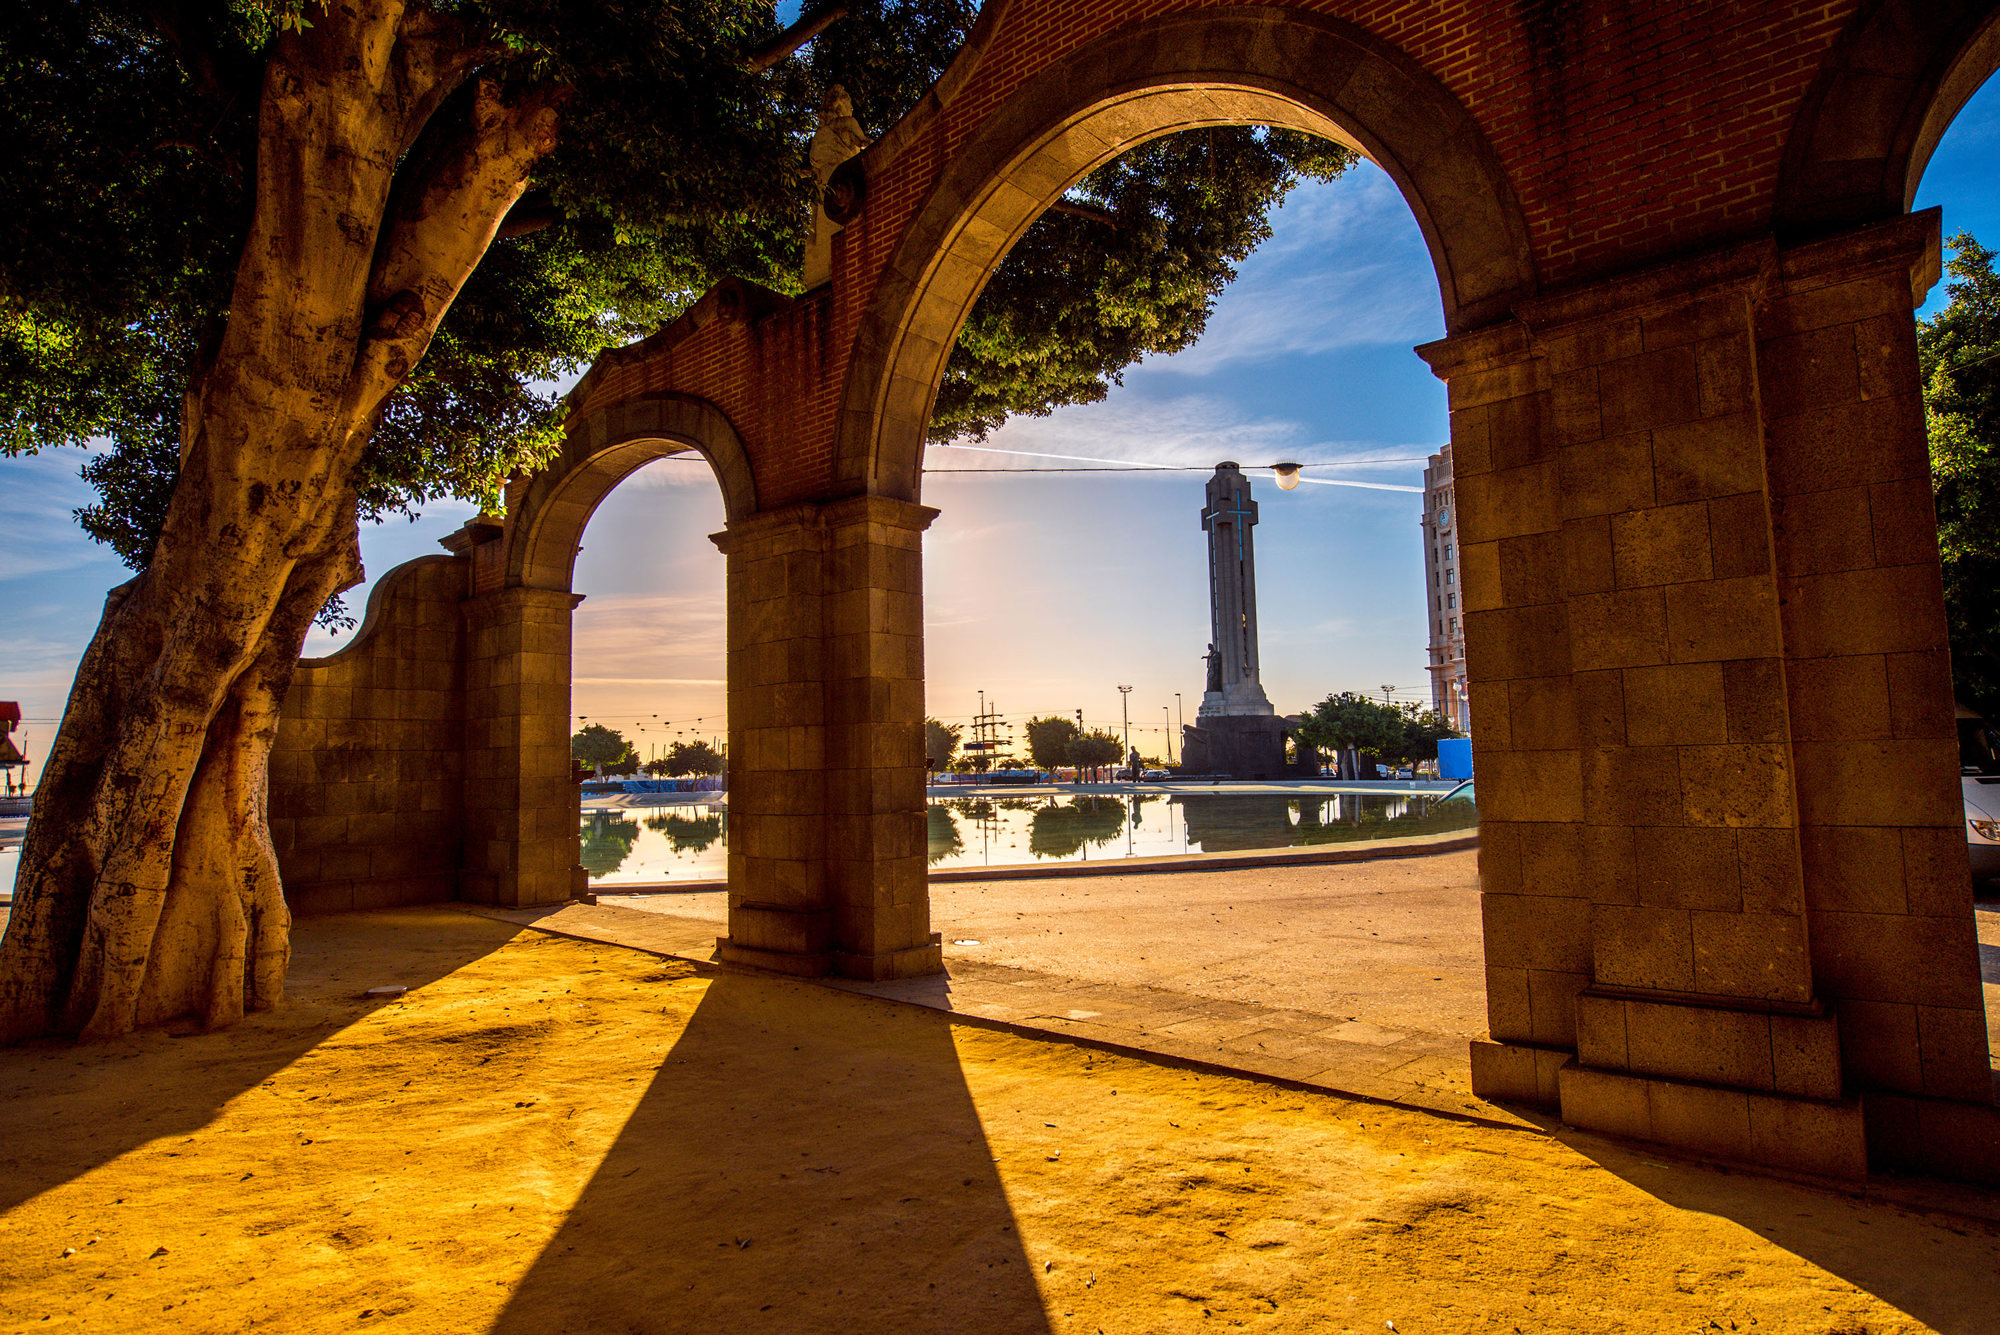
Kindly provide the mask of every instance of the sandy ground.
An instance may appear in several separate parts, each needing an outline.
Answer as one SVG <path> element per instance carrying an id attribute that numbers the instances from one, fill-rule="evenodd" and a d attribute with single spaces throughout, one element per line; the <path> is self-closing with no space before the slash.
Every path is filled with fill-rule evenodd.
<path id="1" fill-rule="evenodd" d="M 0 1052 L 0 1330 L 528 1332 L 1131 1332 L 1216 1330 L 1396 1332 L 1992 1332 L 2000 1314 L 2000 1226 L 1957 1214 L 1690 1165 L 1591 1139 L 1449 1121 L 958 1025 L 938 1013 L 784 980 L 709 974 L 633 951 L 560 939 L 442 908 L 309 920 L 300 926 L 291 1001 L 228 1032 Z M 389 982 L 414 988 L 404 999 L 369 1003 L 357 994 Z"/>
<path id="2" fill-rule="evenodd" d="M 1146 875 L 936 883 L 931 886 L 933 927 L 944 935 L 947 961 L 974 961 L 1086 981 L 1150 988 L 1225 1001 L 1254 1002 L 1337 1016 L 1364 1015 L 1375 1024 L 1471 1037 L 1485 1032 L 1485 1003 L 1476 852 L 1465 852 L 1360 863 Z M 718 934 L 727 931 L 725 893 L 618 895 L 607 886 L 600 901 L 715 923 Z"/>

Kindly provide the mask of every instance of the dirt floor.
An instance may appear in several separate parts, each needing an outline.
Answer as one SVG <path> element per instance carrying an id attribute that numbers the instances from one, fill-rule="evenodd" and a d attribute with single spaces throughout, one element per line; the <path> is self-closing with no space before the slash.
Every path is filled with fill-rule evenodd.
<path id="1" fill-rule="evenodd" d="M 1569 1133 L 1512 1130 L 1348 1101 L 955 1024 L 939 1013 L 781 979 L 709 974 L 626 949 L 566 940 L 442 908 L 308 920 L 300 925 L 291 1001 L 228 1032 L 0 1052 L 0 1329 L 341 1332 L 1125 1332 L 1219 1330 L 1398 1332 L 1992 1332 L 2000 1322 L 2000 1226 L 1960 1213 L 1703 1167 Z M 413 989 L 386 1003 L 359 994 L 384 983 Z"/>
<path id="2" fill-rule="evenodd" d="M 1473 1037 L 1485 1031 L 1484 981 L 1476 854 L 1470 851 L 1355 863 L 1179 873 L 932 883 L 932 925 L 944 935 L 948 960 L 973 961 L 1089 982 L 1144 987 L 1223 1001 L 1250 1002 L 1342 1016 L 1364 1013 L 1374 1025 Z M 718 933 L 727 932 L 725 893 L 622 895 L 606 886 L 601 901 L 713 923 Z"/>

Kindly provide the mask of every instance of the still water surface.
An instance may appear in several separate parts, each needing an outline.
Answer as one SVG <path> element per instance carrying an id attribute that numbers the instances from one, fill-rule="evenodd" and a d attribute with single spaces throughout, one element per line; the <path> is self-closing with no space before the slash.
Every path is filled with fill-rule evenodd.
<path id="1" fill-rule="evenodd" d="M 1470 802 L 1441 803 L 1437 795 L 1412 796 L 1384 794 L 1142 794 L 931 798 L 928 809 L 929 862 L 939 868 L 1157 856 L 1189 851 L 1246 851 L 1442 833 L 1476 826 L 1477 815 Z M 680 806 L 602 808 L 585 812 L 581 827 L 583 864 L 598 885 L 726 878 L 727 807 L 695 804 Z M 0 892 L 11 891 L 23 820 L 0 826 Z"/>
<path id="2" fill-rule="evenodd" d="M 1235 795 L 1145 794 L 931 798 L 928 809 L 929 862 L 937 868 L 1150 857 L 1185 852 L 1249 851 L 1443 833 L 1475 827 L 1478 817 L 1470 801 L 1440 802 L 1440 795 L 1349 794 Z M 660 881 L 720 879 L 726 876 L 727 810 L 693 806 L 604 809 L 585 813 L 582 826 L 582 860 L 594 883 L 606 885 Z"/>

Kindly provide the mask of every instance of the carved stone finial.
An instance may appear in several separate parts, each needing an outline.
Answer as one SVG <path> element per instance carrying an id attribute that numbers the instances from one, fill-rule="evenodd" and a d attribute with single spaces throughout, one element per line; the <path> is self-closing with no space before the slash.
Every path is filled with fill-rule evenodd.
<path id="1" fill-rule="evenodd" d="M 808 290 L 830 281 L 832 238 L 842 224 L 858 214 L 860 188 L 852 173 L 843 173 L 844 193 L 837 219 L 827 209 L 828 190 L 838 170 L 870 144 L 853 112 L 851 101 L 844 87 L 836 83 L 828 88 L 819 108 L 819 124 L 811 144 L 809 157 L 816 184 L 814 230 L 805 252 L 802 276 Z"/>

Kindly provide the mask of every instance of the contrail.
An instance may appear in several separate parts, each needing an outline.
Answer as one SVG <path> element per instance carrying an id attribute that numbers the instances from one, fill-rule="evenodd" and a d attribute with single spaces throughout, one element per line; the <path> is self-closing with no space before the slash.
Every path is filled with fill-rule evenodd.
<path id="1" fill-rule="evenodd" d="M 1127 460 L 1005 449 L 982 445 L 946 445 L 936 447 L 1075 462 L 1114 465 L 1135 470 L 1182 471 L 1204 471 L 1201 466 L 1167 465 Z M 1373 483 L 1342 479 L 1330 479 L 1307 476 L 1302 473 L 1299 480 L 1308 483 L 1407 493 L 1422 493 L 1423 487 L 1405 485 Z M 1362 464 L 1388 461 L 1356 460 L 1350 464 Z M 943 473 L 954 470 L 937 470 Z M 1322 467 L 1331 465 L 1309 465 Z"/>

